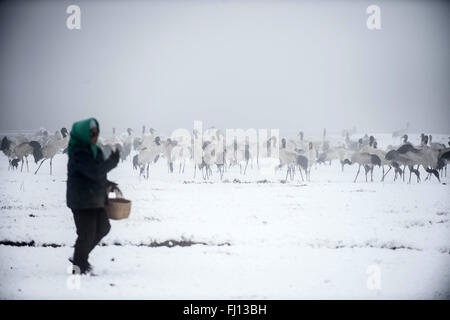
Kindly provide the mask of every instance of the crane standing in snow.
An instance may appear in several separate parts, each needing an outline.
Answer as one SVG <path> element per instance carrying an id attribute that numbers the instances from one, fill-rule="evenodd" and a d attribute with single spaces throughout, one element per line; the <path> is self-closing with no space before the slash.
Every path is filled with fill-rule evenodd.
<path id="1" fill-rule="evenodd" d="M 302 168 L 305 172 L 307 181 L 310 181 L 308 170 L 308 157 L 299 154 L 294 151 L 290 151 L 286 149 L 286 139 L 283 138 L 281 141 L 281 147 L 279 153 L 280 165 L 277 167 L 282 168 L 285 164 L 287 168 L 285 180 L 286 182 L 289 175 L 292 181 L 294 179 L 295 169 L 298 166 L 300 174 L 302 181 L 304 181 L 302 170 Z"/>
<path id="2" fill-rule="evenodd" d="M 381 159 L 375 154 L 371 154 L 367 152 L 361 151 L 364 148 L 362 147 L 363 143 L 362 139 L 359 139 L 358 143 L 359 145 L 359 151 L 355 151 L 351 156 L 350 160 L 345 158 L 344 162 L 351 165 L 357 162 L 358 166 L 358 170 L 354 180 L 356 182 L 359 174 L 361 166 L 363 166 L 365 170 L 365 177 L 367 183 L 367 175 L 370 171 L 371 175 L 371 181 L 373 181 L 373 170 L 375 165 L 381 166 Z"/>
<path id="3" fill-rule="evenodd" d="M 27 168 L 27 172 L 29 171 L 28 160 L 28 156 L 32 154 L 33 152 L 33 148 L 30 144 L 29 142 L 24 142 L 14 148 L 14 153 L 17 158 L 21 161 L 21 173 L 23 168 L 24 163 L 24 159 L 25 159 Z"/>
<path id="4" fill-rule="evenodd" d="M 35 143 L 29 142 L 33 148 L 33 155 L 36 163 L 41 160 L 42 160 L 34 174 L 37 174 L 44 161 L 48 159 L 50 160 L 50 175 L 52 175 L 52 161 L 54 156 L 68 146 L 68 133 L 66 128 L 62 128 L 61 130 L 62 138 L 60 135 L 56 134 L 54 138 L 48 140 L 46 144 L 42 147 L 39 143 L 35 142 Z"/>
<path id="5" fill-rule="evenodd" d="M 150 146 L 148 142 L 144 145 L 146 146 L 141 146 L 137 159 L 138 164 L 140 169 L 140 176 L 144 174 L 144 170 L 146 170 L 146 175 L 143 176 L 147 179 L 149 178 L 149 167 L 151 163 L 156 163 L 160 156 L 164 151 L 164 145 L 159 136 L 158 135 Z"/>

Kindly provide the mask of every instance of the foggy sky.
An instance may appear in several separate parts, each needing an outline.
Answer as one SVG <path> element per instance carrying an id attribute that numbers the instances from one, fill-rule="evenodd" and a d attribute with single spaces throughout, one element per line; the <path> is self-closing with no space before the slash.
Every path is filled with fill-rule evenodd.
<path id="1" fill-rule="evenodd" d="M 355 126 L 361 131 L 384 132 L 404 128 L 409 119 L 412 132 L 449 133 L 450 105 L 450 4 L 443 2 L 431 1 L 109 1 L 16 1 L 0 3 L 0 131 L 68 127 L 76 120 L 96 116 L 102 128 L 109 133 L 113 125 L 121 132 L 128 126 L 140 131 L 142 124 L 169 133 L 176 128 L 192 129 L 194 120 L 202 120 L 204 125 L 225 128 L 278 128 L 286 132 L 320 132 L 325 126 L 330 133 Z M 371 31 L 366 28 L 366 7 L 372 3 L 381 7 L 381 30 Z M 66 7 L 74 3 L 81 7 L 81 30 L 67 30 L 66 25 Z"/>

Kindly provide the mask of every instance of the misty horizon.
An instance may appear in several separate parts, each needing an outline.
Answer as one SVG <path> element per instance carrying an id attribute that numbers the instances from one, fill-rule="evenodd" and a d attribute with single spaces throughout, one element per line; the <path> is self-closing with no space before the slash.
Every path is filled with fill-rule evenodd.
<path id="1" fill-rule="evenodd" d="M 354 127 L 361 133 L 370 132 L 388 133 L 405 127 L 409 120 L 411 132 L 449 133 L 448 120 L 450 116 L 449 20 L 450 4 L 443 2 L 375 1 L 381 8 L 382 30 L 367 30 L 366 23 L 368 2 L 293 1 L 186 1 L 74 2 L 81 7 L 81 30 L 67 30 L 66 25 L 68 1 L 44 1 L 39 3 L 22 1 L 7 1 L 0 4 L 0 39 L 2 46 L 0 57 L 1 82 L 0 101 L 1 109 L 0 132 L 70 127 L 74 121 L 93 116 L 99 120 L 102 132 L 108 135 L 114 126 L 119 134 L 129 127 L 140 133 L 143 124 L 168 134 L 178 128 L 192 129 L 194 120 L 204 121 L 204 129 L 213 126 L 220 128 L 276 128 L 282 133 L 303 131 L 307 134 L 320 134 L 325 127 L 330 134 Z"/>

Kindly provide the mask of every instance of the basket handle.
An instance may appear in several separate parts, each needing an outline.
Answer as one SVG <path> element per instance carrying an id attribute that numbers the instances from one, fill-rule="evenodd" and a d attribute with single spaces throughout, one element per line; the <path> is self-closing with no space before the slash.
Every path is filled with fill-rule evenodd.
<path id="1" fill-rule="evenodd" d="M 118 198 L 124 198 L 123 195 L 123 194 L 119 187 L 116 186 L 114 189 L 115 197 Z M 112 187 L 108 187 L 107 191 L 109 192 L 107 193 L 113 192 L 111 191 Z"/>

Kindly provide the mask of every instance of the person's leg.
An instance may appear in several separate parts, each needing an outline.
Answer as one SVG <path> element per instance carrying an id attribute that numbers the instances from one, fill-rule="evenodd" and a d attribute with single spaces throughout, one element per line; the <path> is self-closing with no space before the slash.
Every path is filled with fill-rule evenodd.
<path id="1" fill-rule="evenodd" d="M 78 236 L 75 245 L 73 260 L 73 264 L 79 267 L 81 274 L 89 268 L 88 257 L 96 237 L 97 219 L 95 213 L 90 210 L 72 210 L 75 222 L 77 234 Z"/>
<path id="2" fill-rule="evenodd" d="M 97 208 L 99 209 L 95 209 L 96 223 L 96 228 L 95 239 L 89 252 L 91 252 L 94 248 L 101 240 L 101 239 L 109 233 L 111 227 L 109 221 L 109 219 L 106 212 L 103 208 Z"/>

